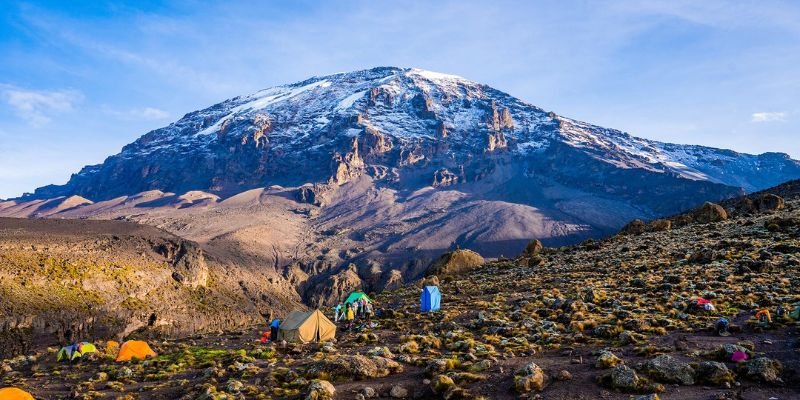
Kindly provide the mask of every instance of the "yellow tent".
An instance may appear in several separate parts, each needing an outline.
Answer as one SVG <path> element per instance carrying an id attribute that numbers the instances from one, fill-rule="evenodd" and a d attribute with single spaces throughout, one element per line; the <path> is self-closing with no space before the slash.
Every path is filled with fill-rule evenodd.
<path id="1" fill-rule="evenodd" d="M 141 360 L 150 357 L 155 357 L 156 353 L 152 350 L 146 342 L 133 340 L 123 343 L 116 359 L 117 362 L 125 361 L 129 361 L 134 358 Z"/>
<path id="2" fill-rule="evenodd" d="M 280 324 L 278 338 L 291 342 L 319 342 L 331 340 L 335 337 L 336 325 L 332 322 L 319 310 L 315 310 L 310 312 L 296 311 L 291 312 Z"/>
<path id="3" fill-rule="evenodd" d="M 17 388 L 9 387 L 0 389 L 0 399 L 5 400 L 34 400 L 34 397 L 29 393 Z"/>

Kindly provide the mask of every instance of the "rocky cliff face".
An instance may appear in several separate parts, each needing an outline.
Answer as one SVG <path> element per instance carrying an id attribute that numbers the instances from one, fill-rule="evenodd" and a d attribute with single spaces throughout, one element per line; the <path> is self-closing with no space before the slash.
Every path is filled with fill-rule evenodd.
<path id="1" fill-rule="evenodd" d="M 0 351 L 0 358 L 23 352 L 37 341 L 70 340 L 70 336 L 85 338 L 121 336 L 145 327 L 171 336 L 236 327 L 261 321 L 261 312 L 273 311 L 281 316 L 298 304 L 299 296 L 282 292 L 264 278 L 264 274 L 231 274 L 223 263 L 207 261 L 205 252 L 196 244 L 152 227 L 120 221 L 35 220 L 0 218 L 0 337 L 4 338 Z"/>

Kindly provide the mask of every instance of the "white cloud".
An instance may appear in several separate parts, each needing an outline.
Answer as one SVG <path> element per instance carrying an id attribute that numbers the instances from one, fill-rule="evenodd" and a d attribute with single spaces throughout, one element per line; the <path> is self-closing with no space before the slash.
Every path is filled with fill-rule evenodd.
<path id="1" fill-rule="evenodd" d="M 12 87 L 4 90 L 3 95 L 7 103 L 14 111 L 18 116 L 26 121 L 31 125 L 37 127 L 47 124 L 51 121 L 53 114 L 70 111 L 76 103 L 84 98 L 80 92 L 72 90 L 44 91 L 27 90 Z"/>
<path id="2" fill-rule="evenodd" d="M 767 122 L 786 121 L 786 112 L 757 112 L 752 114 L 751 118 L 751 122 Z"/>
<path id="3" fill-rule="evenodd" d="M 103 112 L 114 117 L 126 120 L 155 121 L 163 120 L 170 117 L 170 113 L 161 109 L 153 107 L 136 108 L 127 110 L 116 110 L 105 107 L 102 108 Z"/>
<path id="4" fill-rule="evenodd" d="M 138 118 L 148 120 L 161 120 L 169 118 L 170 114 L 163 110 L 156 108 L 150 107 L 146 107 L 138 110 L 132 110 L 131 115 Z"/>

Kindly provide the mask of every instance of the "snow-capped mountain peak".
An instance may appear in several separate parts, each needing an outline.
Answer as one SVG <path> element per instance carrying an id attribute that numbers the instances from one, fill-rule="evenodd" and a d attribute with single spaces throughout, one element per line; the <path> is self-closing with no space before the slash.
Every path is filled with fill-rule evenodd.
<path id="1" fill-rule="evenodd" d="M 474 166 L 501 158 L 524 164 L 534 164 L 557 153 L 590 158 L 612 168 L 642 171 L 754 190 L 775 184 L 799 173 L 800 165 L 786 156 L 771 154 L 756 156 L 705 147 L 661 143 L 556 115 L 501 91 L 458 76 L 412 68 L 380 67 L 365 70 L 315 77 L 296 83 L 274 87 L 224 101 L 209 108 L 187 114 L 171 125 L 146 134 L 101 165 L 87 167 L 64 186 L 43 188 L 35 196 L 80 194 L 95 199 L 153 189 L 176 191 L 200 189 L 222 194 L 267 184 L 298 185 L 308 182 L 346 181 L 349 174 L 374 173 L 378 178 L 400 181 L 405 172 L 416 174 L 428 169 L 459 175 L 447 181 L 469 182 L 482 179 L 485 171 Z M 433 171 L 429 182 L 436 182 Z"/>

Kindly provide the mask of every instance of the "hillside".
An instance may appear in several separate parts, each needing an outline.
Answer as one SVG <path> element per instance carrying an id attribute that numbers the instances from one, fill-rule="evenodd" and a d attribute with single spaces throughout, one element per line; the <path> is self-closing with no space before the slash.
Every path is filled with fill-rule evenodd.
<path id="1" fill-rule="evenodd" d="M 299 298 L 293 293 L 272 285 L 262 272 L 234 269 L 207 254 L 197 244 L 152 227 L 121 221 L 62 220 L 0 218 L 0 329 L 0 356 L 9 356 L 38 344 L 67 336 L 120 337 L 145 327 L 166 336 L 185 336 L 198 332 L 228 329 L 261 321 L 260 313 L 277 312 L 298 305 Z"/>
<path id="2" fill-rule="evenodd" d="M 161 356 L 153 361 L 122 366 L 105 359 L 71 366 L 54 364 L 51 355 L 39 347 L 37 358 L 3 362 L 2 381 L 26 388 L 43 397 L 52 398 L 76 391 L 78 396 L 126 396 L 145 399 L 190 398 L 307 398 L 326 399 L 331 386 L 316 380 L 331 381 L 335 399 L 366 398 L 470 398 L 625 399 L 640 395 L 639 399 L 790 399 L 800 397 L 800 321 L 777 315 L 779 304 L 790 312 L 800 301 L 800 202 L 795 181 L 766 191 L 784 195 L 778 199 L 762 193 L 749 198 L 761 207 L 746 209 L 710 204 L 673 217 L 676 225 L 648 222 L 642 232 L 627 231 L 604 240 L 557 248 L 542 248 L 533 242 L 522 256 L 461 269 L 449 264 L 438 275 L 377 296 L 378 326 L 355 334 L 338 330 L 336 343 L 320 345 L 257 344 L 261 329 L 154 343 Z M 441 312 L 419 314 L 419 286 L 438 282 L 443 295 Z M 731 320 L 730 336 L 716 336 L 711 329 L 720 316 Z M 753 314 L 761 307 L 771 310 L 774 322 L 762 328 Z M 707 312 L 693 306 L 698 296 L 709 300 L 716 308 Z M 749 354 L 750 360 L 739 364 L 729 361 L 736 350 Z M 464 255 L 451 260 L 472 260 Z"/>

